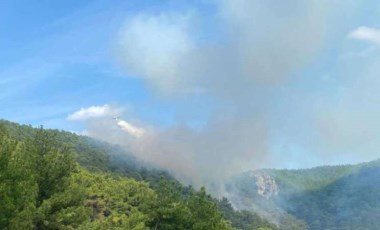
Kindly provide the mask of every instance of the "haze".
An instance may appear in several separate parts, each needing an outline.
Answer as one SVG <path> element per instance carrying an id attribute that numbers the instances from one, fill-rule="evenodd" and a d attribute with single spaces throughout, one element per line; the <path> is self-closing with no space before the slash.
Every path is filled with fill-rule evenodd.
<path id="1" fill-rule="evenodd" d="M 219 181 L 246 170 L 261 168 L 301 168 L 329 164 L 355 163 L 377 159 L 380 148 L 380 100 L 380 84 L 378 76 L 380 69 L 380 3 L 374 0 L 366 1 L 291 0 L 279 1 L 234 0 L 164 1 L 62 1 L 56 2 L 36 1 L 32 4 L 26 0 L 10 1 L 0 2 L 0 85 L 1 117 L 21 123 L 65 130 L 93 137 L 126 147 L 139 158 L 171 171 L 182 181 L 195 184 L 208 184 L 218 190 Z"/>

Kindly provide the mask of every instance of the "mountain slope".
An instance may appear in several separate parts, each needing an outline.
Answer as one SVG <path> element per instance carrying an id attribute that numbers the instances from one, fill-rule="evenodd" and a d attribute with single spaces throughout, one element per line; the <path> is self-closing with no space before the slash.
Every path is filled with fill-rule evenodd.
<path id="1" fill-rule="evenodd" d="M 113 145 L 85 136 L 77 135 L 77 134 L 60 130 L 44 129 L 47 134 L 52 137 L 58 146 L 67 146 L 73 152 L 75 159 L 80 165 L 93 172 L 109 172 L 118 173 L 139 180 L 144 180 L 155 184 L 160 178 L 162 176 L 169 179 L 173 179 L 166 171 L 155 169 L 151 166 L 144 163 L 135 158 L 130 152 L 119 146 Z M 24 141 L 34 137 L 40 129 L 27 125 L 22 125 L 4 120 L 0 120 L 0 125 L 5 128 L 11 137 L 19 141 Z"/>
<path id="2" fill-rule="evenodd" d="M 332 166 L 326 166 L 309 169 L 295 170 L 260 170 L 248 172 L 234 179 L 228 186 L 231 194 L 230 200 L 242 208 L 253 210 L 260 212 L 263 216 L 270 215 L 277 217 L 276 222 L 282 222 L 284 216 L 291 216 L 302 222 L 307 223 L 307 228 L 314 229 L 380 229 L 380 160 L 354 165 Z"/>
<path id="3" fill-rule="evenodd" d="M 204 188 L 197 191 L 189 186 L 183 186 L 164 171 L 154 169 L 137 160 L 124 149 L 86 137 L 80 136 L 67 132 L 55 130 L 46 130 L 0 120 L 0 229 L 18 230 L 37 229 L 45 230 L 56 229 L 96 229 L 100 230 L 117 229 L 162 229 L 166 230 L 175 229 L 221 230 L 226 229 L 277 229 L 277 227 L 253 213 L 237 211 L 233 209 L 228 200 L 224 199 L 220 201 L 207 194 Z"/>

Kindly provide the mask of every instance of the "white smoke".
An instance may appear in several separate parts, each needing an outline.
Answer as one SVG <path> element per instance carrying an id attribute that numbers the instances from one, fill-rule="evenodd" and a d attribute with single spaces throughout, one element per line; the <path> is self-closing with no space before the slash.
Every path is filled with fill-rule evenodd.
<path id="1" fill-rule="evenodd" d="M 118 41 L 118 56 L 121 64 L 128 74 L 142 79 L 158 96 L 178 99 L 186 105 L 188 99 L 202 94 L 202 98 L 211 99 L 216 102 L 207 108 L 211 114 L 202 127 L 196 130 L 185 124 L 178 122 L 168 128 L 160 128 L 123 118 L 123 131 L 115 120 L 91 116 L 87 123 L 88 135 L 128 147 L 139 157 L 171 171 L 182 181 L 196 185 L 207 185 L 213 192 L 223 194 L 223 180 L 244 170 L 263 167 L 282 166 L 292 157 L 297 158 L 300 163 L 319 155 L 292 155 L 285 152 L 282 156 L 273 151 L 273 140 L 279 136 L 286 142 L 303 147 L 314 142 L 322 141 L 327 147 L 324 132 L 329 132 L 330 125 L 315 127 L 313 125 L 324 119 L 323 123 L 336 125 L 337 129 L 344 130 L 343 126 L 352 131 L 352 127 L 347 126 L 349 120 L 336 123 L 330 116 L 339 112 L 323 113 L 315 112 L 320 106 L 302 89 L 291 86 L 292 82 L 300 79 L 299 75 L 325 47 L 327 39 L 347 38 L 347 30 L 342 36 L 340 26 L 346 18 L 336 18 L 337 13 L 349 15 L 356 3 L 352 1 L 303 0 L 269 1 L 247 0 L 222 0 L 214 3 L 215 12 L 206 18 L 214 25 L 203 29 L 201 22 L 205 16 L 193 9 L 188 11 L 180 12 L 141 13 L 129 18 L 121 29 Z M 340 139 L 335 142 L 341 146 L 347 144 L 347 137 L 331 134 Z M 368 31 L 359 31 L 361 38 L 368 38 Z M 326 149 L 313 148 L 313 153 Z M 358 39 L 358 31 L 350 35 Z"/>
<path id="2" fill-rule="evenodd" d="M 82 134 L 92 136 L 99 131 L 96 127 L 100 128 L 105 130 L 101 133 L 105 133 L 107 136 L 109 132 L 118 131 L 122 130 L 128 136 L 134 138 L 140 138 L 144 135 L 146 131 L 144 128 L 127 121 L 119 118 L 123 113 L 126 109 L 119 106 L 113 106 L 107 104 L 103 105 L 95 105 L 84 108 L 82 108 L 77 111 L 75 111 L 67 116 L 67 120 L 74 121 L 79 121 L 86 122 L 87 126 L 93 127 L 89 129 L 84 131 Z M 112 137 L 120 135 L 120 132 L 116 132 Z M 106 138 L 105 136 L 101 136 L 102 139 Z"/>
<path id="3" fill-rule="evenodd" d="M 213 17 L 220 29 L 207 28 L 207 33 L 220 33 L 218 41 L 210 44 L 204 41 L 201 29 L 197 28 L 199 17 L 194 11 L 181 13 L 164 12 L 157 14 L 140 14 L 128 20 L 120 32 L 119 49 L 120 60 L 127 71 L 143 79 L 161 93 L 168 94 L 175 94 L 192 91 L 191 89 L 203 89 L 213 94 L 235 97 L 243 91 L 250 91 L 255 84 L 271 84 L 286 79 L 297 69 L 308 63 L 321 47 L 323 43 L 327 27 L 327 18 L 328 10 L 326 1 L 312 1 L 306 2 L 293 0 L 284 2 L 270 1 L 265 2 L 241 0 L 224 0 L 217 3 L 217 14 Z"/>
<path id="4" fill-rule="evenodd" d="M 145 132 L 146 131 L 142 128 L 135 126 L 128 122 L 127 121 L 118 119 L 117 122 L 117 124 L 119 127 L 130 135 L 134 137 L 139 138 L 143 136 Z"/>
<path id="5" fill-rule="evenodd" d="M 215 195 L 223 195 L 223 181 L 241 170 L 248 170 L 265 162 L 268 162 L 267 155 L 267 128 L 264 121 L 259 117 L 245 117 L 239 120 L 232 117 L 220 116 L 208 124 L 207 128 L 201 131 L 197 131 L 188 126 L 183 124 L 163 129 L 129 122 L 123 119 L 105 115 L 101 117 L 88 117 L 85 121 L 87 125 L 86 135 L 99 139 L 123 146 L 141 160 L 151 163 L 170 172 L 183 182 L 187 184 L 191 184 L 197 187 L 206 185 Z M 123 108 L 113 107 L 109 107 L 113 110 L 119 111 Z"/>

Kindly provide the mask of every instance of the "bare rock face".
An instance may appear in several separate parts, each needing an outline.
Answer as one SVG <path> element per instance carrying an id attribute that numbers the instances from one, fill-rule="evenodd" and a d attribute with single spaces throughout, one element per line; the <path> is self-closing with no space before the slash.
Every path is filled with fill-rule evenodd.
<path id="1" fill-rule="evenodd" d="M 257 188 L 257 193 L 267 199 L 269 199 L 273 197 L 278 195 L 279 191 L 279 188 L 274 178 L 272 177 L 268 174 L 264 172 L 256 171 L 257 172 L 252 172 L 251 176 L 254 178 Z"/>

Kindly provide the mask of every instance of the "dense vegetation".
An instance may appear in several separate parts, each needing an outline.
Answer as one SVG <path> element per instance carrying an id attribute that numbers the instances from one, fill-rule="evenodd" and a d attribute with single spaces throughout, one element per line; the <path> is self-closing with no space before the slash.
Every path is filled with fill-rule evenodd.
<path id="1" fill-rule="evenodd" d="M 261 170 L 260 172 L 271 176 L 277 183 L 279 190 L 278 195 L 272 197 L 267 199 L 257 194 L 257 188 L 252 173 L 247 173 L 235 179 L 234 184 L 235 194 L 246 203 L 242 207 L 249 207 L 253 210 L 271 213 L 272 216 L 280 221 L 284 220 L 284 216 L 288 218 L 293 218 L 297 221 L 291 221 L 292 225 L 297 222 L 303 223 L 296 228 L 301 229 L 313 229 L 317 230 L 324 229 L 340 230 L 347 229 L 380 229 L 380 160 L 354 165 L 327 166 L 310 169 L 296 170 Z"/>
<path id="2" fill-rule="evenodd" d="M 0 130 L 0 229 L 18 230 L 37 229 L 45 230 L 52 229 L 95 229 L 99 230 L 108 229 L 197 229 L 201 230 L 246 229 L 274 229 L 278 228 L 249 211 L 235 211 L 227 199 L 217 200 L 208 195 L 203 187 L 198 191 L 190 187 L 184 187 L 166 173 L 158 170 L 154 170 L 140 163 L 120 148 L 70 133 L 53 130 L 35 129 L 29 126 L 22 126 L 1 120 Z"/>
<path id="3" fill-rule="evenodd" d="M 190 186 L 183 186 L 167 173 L 140 162 L 124 149 L 86 137 L 62 131 L 38 129 L 5 121 L 0 121 L 0 229 L 100 229 L 281 229 L 285 230 L 322 229 L 380 229 L 380 160 L 357 165 L 330 166 L 299 170 L 259 170 L 269 175 L 276 181 L 279 191 L 277 195 L 266 198 L 257 193 L 257 186 L 251 172 L 238 176 L 230 185 L 230 197 L 241 210 L 237 212 L 226 198 L 219 200 L 208 195 L 204 188 L 196 190 Z M 268 222 L 263 217 L 273 221 Z"/>
<path id="4" fill-rule="evenodd" d="M 257 193 L 257 186 L 251 172 L 237 177 L 230 185 L 230 197 L 241 210 L 235 210 L 227 199 L 218 200 L 209 196 L 203 187 L 198 191 L 189 186 L 183 186 L 167 173 L 140 162 L 124 149 L 86 137 L 63 131 L 38 129 L 5 121 L 0 121 L 0 229 L 158 229 L 281 229 L 285 230 L 322 229 L 380 229 L 380 161 L 376 161 L 357 165 L 329 166 L 303 170 L 259 170 L 273 177 L 279 189 L 278 195 L 266 199 Z M 271 219 L 272 224 L 262 218 Z"/>

